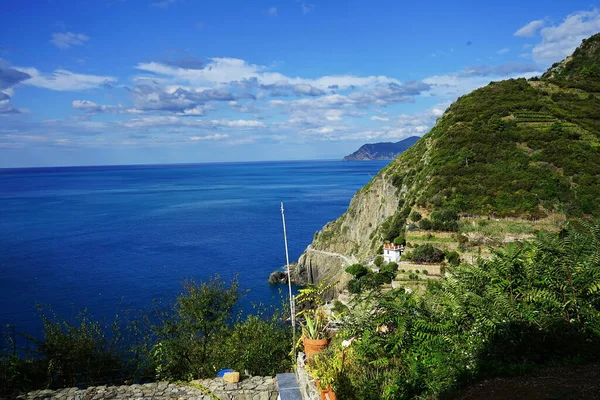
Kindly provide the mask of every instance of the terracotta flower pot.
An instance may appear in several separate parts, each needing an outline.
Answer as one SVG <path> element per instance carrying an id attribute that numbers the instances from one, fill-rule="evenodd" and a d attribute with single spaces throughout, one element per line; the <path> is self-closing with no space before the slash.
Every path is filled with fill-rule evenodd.
<path id="1" fill-rule="evenodd" d="M 328 387 L 327 390 L 320 390 L 320 396 L 321 400 L 337 400 L 337 398 L 334 392 L 331 388 L 332 387 Z"/>
<path id="2" fill-rule="evenodd" d="M 310 339 L 303 337 L 304 346 L 306 357 L 309 358 L 314 355 L 322 351 L 327 348 L 330 339 Z"/>
<path id="3" fill-rule="evenodd" d="M 331 387 L 332 386 L 328 386 L 327 389 L 322 389 L 319 380 L 315 381 L 318 392 L 319 390 L 320 398 L 322 400 L 337 400 L 337 398 L 334 392 Z"/>

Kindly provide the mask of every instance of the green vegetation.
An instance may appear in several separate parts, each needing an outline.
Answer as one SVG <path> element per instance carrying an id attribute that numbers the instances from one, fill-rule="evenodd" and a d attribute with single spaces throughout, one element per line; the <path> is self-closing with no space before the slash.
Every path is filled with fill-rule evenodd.
<path id="1" fill-rule="evenodd" d="M 364 276 L 368 274 L 370 270 L 361 264 L 353 264 L 349 266 L 348 266 L 345 271 L 355 277 L 355 279 L 359 279 Z"/>
<path id="2" fill-rule="evenodd" d="M 459 253 L 455 251 L 445 252 L 445 256 L 449 264 L 454 266 L 459 265 L 461 261 Z"/>
<path id="3" fill-rule="evenodd" d="M 556 63 L 541 77 L 562 87 L 575 88 L 596 92 L 600 92 L 600 55 L 598 50 L 600 49 L 600 35 L 596 35 L 584 40 L 582 46 L 575 51 L 571 60 L 567 62 Z"/>
<path id="4" fill-rule="evenodd" d="M 458 99 L 423 139 L 401 155 L 384 170 L 385 175 L 409 188 L 403 198 L 405 204 L 415 204 L 425 208 L 485 215 L 539 218 L 555 212 L 573 216 L 600 216 L 600 203 L 594 200 L 600 196 L 600 121 L 600 97 L 594 93 L 598 88 L 587 83 L 600 83 L 595 73 L 600 55 L 600 35 L 596 35 L 583 43 L 560 72 L 546 73 L 542 79 L 529 82 L 524 79 L 495 82 Z M 456 230 L 456 225 L 436 226 L 433 213 L 429 219 L 420 220 L 421 229 Z M 390 236 L 384 226 L 382 238 L 390 240 Z"/>
<path id="5" fill-rule="evenodd" d="M 130 319 L 119 315 L 111 324 L 99 323 L 84 311 L 72 321 L 63 320 L 49 310 L 39 309 L 44 327 L 43 339 L 35 339 L 10 327 L 0 332 L 0 395 L 35 389 L 108 384 L 118 384 L 161 379 L 173 381 L 212 377 L 222 368 L 233 368 L 239 371 L 247 370 L 253 375 L 272 375 L 290 368 L 291 328 L 284 323 L 283 310 L 259 308 L 243 318 L 237 309 L 238 302 L 242 295 L 236 280 L 228 284 L 216 277 L 209 281 L 200 283 L 188 282 L 184 285 L 185 292 L 170 307 L 159 307 Z"/>
<path id="6" fill-rule="evenodd" d="M 356 298 L 344 320 L 337 340 L 356 338 L 349 348 L 334 345 L 323 357 L 329 357 L 329 363 L 342 362 L 332 380 L 332 385 L 339 399 L 402 399 L 443 397 L 474 380 L 501 374 L 517 374 L 548 363 L 568 363 L 600 360 L 600 220 L 594 224 L 574 224 L 560 234 L 544 234 L 529 242 L 515 243 L 497 251 L 491 260 L 480 259 L 476 264 L 455 266 L 447 279 L 428 283 L 428 290 L 422 294 L 410 294 L 400 290 L 364 293 Z"/>
<path id="7" fill-rule="evenodd" d="M 421 229 L 425 230 L 448 231 L 453 232 L 458 230 L 459 226 L 458 222 L 459 218 L 456 212 L 452 210 L 448 209 L 442 209 L 433 211 L 431 215 L 431 219 L 422 219 L 419 225 Z"/>
<path id="8" fill-rule="evenodd" d="M 407 260 L 412 261 L 418 263 L 438 263 L 443 262 L 446 256 L 445 253 L 441 250 L 429 244 L 424 245 L 417 245 L 412 252 L 406 254 L 405 257 Z"/>
<path id="9" fill-rule="evenodd" d="M 348 289 L 350 293 L 356 294 L 370 290 L 379 290 L 382 285 L 391 283 L 398 273 L 398 265 L 393 262 L 381 265 L 379 272 L 372 272 L 369 268 L 365 267 L 360 264 L 354 264 L 346 268 L 346 271 L 355 277 L 348 282 Z"/>
<path id="10" fill-rule="evenodd" d="M 410 217 L 411 221 L 416 222 L 420 221 L 422 219 L 422 215 L 418 212 L 417 211 L 413 211 L 410 215 Z"/>
<path id="11" fill-rule="evenodd" d="M 384 260 L 383 256 L 379 255 L 377 256 L 376 256 L 373 262 L 375 266 L 380 267 L 382 264 Z"/>

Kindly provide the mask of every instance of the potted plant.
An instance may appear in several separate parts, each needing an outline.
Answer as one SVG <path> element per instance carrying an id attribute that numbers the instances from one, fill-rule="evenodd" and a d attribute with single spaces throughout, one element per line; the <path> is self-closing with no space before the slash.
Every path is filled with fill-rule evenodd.
<path id="1" fill-rule="evenodd" d="M 304 344 L 304 348 L 307 358 L 311 357 L 315 354 L 327 348 L 330 337 L 327 316 L 322 306 L 324 302 L 323 296 L 326 291 L 332 288 L 335 284 L 329 284 L 322 282 L 315 286 L 310 286 L 300 290 L 296 300 L 298 306 L 301 311 L 296 314 L 298 318 L 302 331 L 302 340 Z"/>
<path id="2" fill-rule="evenodd" d="M 301 323 L 302 333 L 302 337 L 305 353 L 308 359 L 327 348 L 329 341 L 328 321 L 324 310 L 320 307 L 314 310 L 304 310 L 301 314 L 305 320 Z"/>
<path id="3" fill-rule="evenodd" d="M 308 360 L 307 369 L 311 375 L 315 380 L 316 385 L 320 395 L 321 400 L 336 400 L 336 396 L 333 387 L 340 370 L 339 359 L 336 354 L 331 348 L 316 355 Z"/>

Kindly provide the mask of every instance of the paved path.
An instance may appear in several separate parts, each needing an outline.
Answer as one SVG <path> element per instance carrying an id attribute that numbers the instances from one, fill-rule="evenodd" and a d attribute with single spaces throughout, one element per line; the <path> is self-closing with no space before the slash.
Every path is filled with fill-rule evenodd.
<path id="1" fill-rule="evenodd" d="M 333 257 L 338 257 L 342 259 L 347 265 L 348 266 L 357 263 L 359 263 L 358 259 L 353 255 L 350 258 L 344 255 L 338 253 L 330 252 L 319 250 L 312 248 L 312 245 L 309 245 L 306 250 L 308 252 L 312 252 L 321 254 Z"/>

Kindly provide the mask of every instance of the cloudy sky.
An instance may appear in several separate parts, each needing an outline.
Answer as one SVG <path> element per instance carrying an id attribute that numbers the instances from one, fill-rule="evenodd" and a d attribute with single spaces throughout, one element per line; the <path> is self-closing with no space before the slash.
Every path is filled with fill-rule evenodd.
<path id="1" fill-rule="evenodd" d="M 494 80 L 539 75 L 551 64 L 572 52 L 582 39 L 600 31 L 600 11 L 588 1 L 506 1 L 498 3 L 463 1 L 263 0 L 250 1 L 142 0 L 24 0 L 0 2 L 0 167 L 313 159 L 338 159 L 367 142 L 392 141 L 426 133 L 447 106 L 459 96 Z"/>

